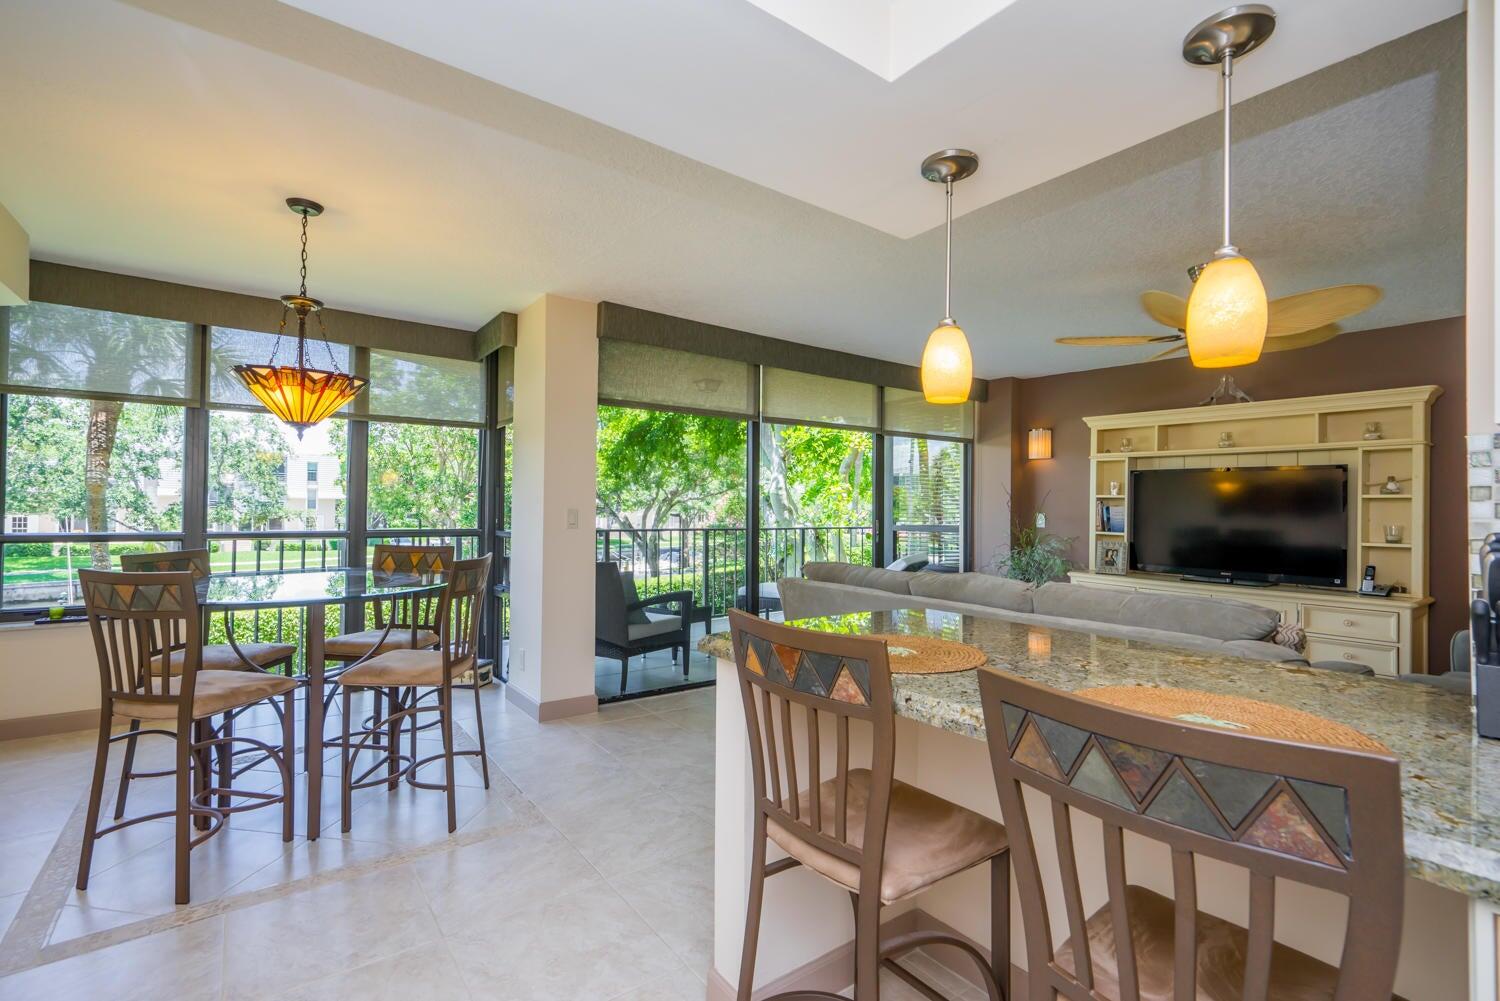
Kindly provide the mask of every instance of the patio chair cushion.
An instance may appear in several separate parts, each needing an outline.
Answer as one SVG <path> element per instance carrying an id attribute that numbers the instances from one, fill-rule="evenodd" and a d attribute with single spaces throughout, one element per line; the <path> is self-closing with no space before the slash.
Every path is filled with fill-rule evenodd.
<path id="1" fill-rule="evenodd" d="M 437 686 L 443 683 L 443 651 L 401 649 L 385 652 L 343 673 L 338 680 L 340 685 L 356 687 L 384 687 Z M 474 667 L 473 656 L 453 664 L 451 670 L 454 678 Z"/>
<path id="2" fill-rule="evenodd" d="M 999 823 L 928 792 L 896 780 L 892 784 L 884 864 L 880 892 L 883 903 L 893 903 L 947 877 L 991 858 L 1008 848 L 1007 830 Z M 851 890 L 859 888 L 859 867 L 810 843 L 774 818 L 767 818 L 767 834 L 779 847 L 814 871 Z M 867 768 L 849 771 L 847 795 L 847 832 L 849 844 L 856 848 L 863 844 L 871 774 Z M 819 786 L 824 831 L 833 831 L 837 796 L 836 780 L 830 779 Z M 810 792 L 804 791 L 799 798 L 801 817 L 811 816 Z"/>
<path id="3" fill-rule="evenodd" d="M 638 591 L 633 571 L 620 571 L 620 577 L 621 585 L 627 608 L 627 623 L 632 625 L 645 624 L 650 621 L 644 609 L 629 607 L 640 600 Z"/>
<path id="4" fill-rule="evenodd" d="M 298 683 L 294 678 L 244 671 L 202 670 L 196 676 L 192 714 L 194 719 L 202 719 L 294 690 Z M 177 706 L 173 703 L 122 698 L 114 700 L 114 713 L 124 717 L 145 720 L 168 720 L 177 718 Z M 180 691 L 181 677 L 169 678 L 168 692 L 175 695 Z"/>
<path id="5" fill-rule="evenodd" d="M 405 628 L 393 626 L 383 642 L 381 638 L 386 632 L 382 629 L 372 629 L 354 633 L 344 634 L 326 640 L 324 647 L 325 656 L 337 659 L 345 658 L 352 659 L 367 656 L 379 645 L 379 653 L 413 648 L 412 634 L 409 625 Z M 415 648 L 420 649 L 431 647 L 439 642 L 438 634 L 420 628 L 416 633 Z"/>
<path id="6" fill-rule="evenodd" d="M 648 620 L 644 623 L 631 623 L 628 627 L 628 635 L 631 642 L 680 631 L 682 627 L 682 617 L 675 615 L 656 613 L 648 613 Z"/>
<path id="7" fill-rule="evenodd" d="M 264 667 L 293 656 L 297 647 L 288 644 L 266 643 L 241 643 L 238 648 L 250 662 L 259 667 Z M 204 645 L 201 663 L 202 670 L 244 671 L 250 670 L 228 644 Z M 172 674 L 180 674 L 186 653 L 182 648 L 169 653 L 169 669 Z"/>

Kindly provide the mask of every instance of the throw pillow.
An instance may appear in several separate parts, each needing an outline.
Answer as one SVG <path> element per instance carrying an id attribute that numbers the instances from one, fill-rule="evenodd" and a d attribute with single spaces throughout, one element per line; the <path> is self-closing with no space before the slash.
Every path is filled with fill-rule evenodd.
<path id="1" fill-rule="evenodd" d="M 1274 643 L 1300 652 L 1304 650 L 1306 642 L 1306 632 L 1302 625 L 1295 623 L 1281 622 L 1268 639 Z"/>

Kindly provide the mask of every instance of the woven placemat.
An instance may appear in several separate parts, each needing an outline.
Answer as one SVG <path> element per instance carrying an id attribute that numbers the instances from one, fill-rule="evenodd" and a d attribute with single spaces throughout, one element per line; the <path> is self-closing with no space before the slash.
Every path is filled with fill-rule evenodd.
<path id="1" fill-rule="evenodd" d="M 1302 711 L 1254 699 L 1176 688 L 1132 686 L 1107 686 L 1077 690 L 1076 695 L 1099 702 L 1157 717 L 1257 735 L 1328 746 L 1391 754 L 1385 745 L 1343 724 Z"/>
<path id="2" fill-rule="evenodd" d="M 887 641 L 890 670 L 897 674 L 932 674 L 953 673 L 974 669 L 988 662 L 988 655 L 976 647 L 953 640 L 891 633 L 875 633 L 870 636 Z"/>

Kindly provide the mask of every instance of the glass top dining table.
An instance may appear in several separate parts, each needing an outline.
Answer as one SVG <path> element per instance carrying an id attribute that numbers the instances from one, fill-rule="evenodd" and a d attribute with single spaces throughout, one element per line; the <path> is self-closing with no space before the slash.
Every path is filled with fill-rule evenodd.
<path id="1" fill-rule="evenodd" d="M 446 573 L 422 574 L 384 573 L 361 568 L 321 569 L 217 573 L 198 579 L 196 586 L 200 606 L 213 611 L 279 607 L 324 605 L 362 598 L 370 600 L 404 597 L 441 590 L 447 583 Z"/>
<path id="2" fill-rule="evenodd" d="M 304 750 L 304 766 L 308 773 L 306 838 L 316 841 L 321 825 L 321 793 L 324 747 L 331 746 L 323 739 L 325 710 L 325 612 L 327 605 L 357 601 L 390 601 L 439 592 L 448 584 L 446 573 L 417 574 L 379 572 L 363 568 L 321 568 L 305 570 L 232 572 L 212 574 L 195 582 L 200 607 L 205 613 L 278 608 L 304 608 L 306 616 L 304 639 L 307 697 L 305 703 L 310 738 Z M 365 658 L 372 656 L 388 636 L 405 631 L 392 626 L 375 638 Z M 233 631 L 226 628 L 227 640 L 248 669 L 258 670 L 240 650 Z"/>

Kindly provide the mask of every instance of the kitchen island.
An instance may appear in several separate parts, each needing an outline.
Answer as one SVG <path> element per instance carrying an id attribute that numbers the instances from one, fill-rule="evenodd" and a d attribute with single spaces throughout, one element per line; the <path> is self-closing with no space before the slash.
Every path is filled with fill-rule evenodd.
<path id="1" fill-rule="evenodd" d="M 1402 763 L 1407 878 L 1403 942 L 1397 990 L 1412 1001 L 1494 1001 L 1497 922 L 1500 904 L 1500 745 L 1474 737 L 1468 699 L 1423 686 L 1168 648 L 1110 637 L 931 610 L 851 613 L 792 624 L 841 633 L 893 633 L 954 639 L 980 648 L 989 666 L 1065 691 L 1120 685 L 1184 688 L 1262 700 L 1341 722 L 1389 747 Z M 896 674 L 897 777 L 995 818 L 1000 814 L 986 750 L 976 671 L 956 674 Z M 728 634 L 705 637 L 700 648 L 718 659 L 718 687 L 714 968 L 710 972 L 710 998 L 732 998 L 742 940 L 751 818 L 749 766 L 742 704 Z M 768 881 L 756 983 L 762 985 L 792 982 L 838 990 L 853 923 L 845 896 L 809 872 L 796 870 Z M 1304 886 L 1278 886 L 1276 938 L 1336 965 L 1345 917 L 1343 898 Z M 988 940 L 984 878 L 969 872 L 949 880 L 885 918 L 903 928 L 947 926 L 981 942 Z M 1200 858 L 1199 888 L 1201 909 L 1242 924 L 1246 921 L 1245 877 L 1234 868 Z M 1160 847 L 1126 835 L 1130 879 L 1170 895 L 1170 858 Z M 1103 904 L 1102 850 L 1085 857 L 1080 848 L 1082 880 L 1089 909 Z M 1012 957 L 1025 962 L 1018 908 L 1012 906 Z M 1032 810 L 1040 845 L 1052 844 L 1047 810 Z M 1086 829 L 1088 819 L 1078 821 L 1079 844 L 1100 844 Z M 1060 914 L 1051 926 L 1067 929 Z"/>

